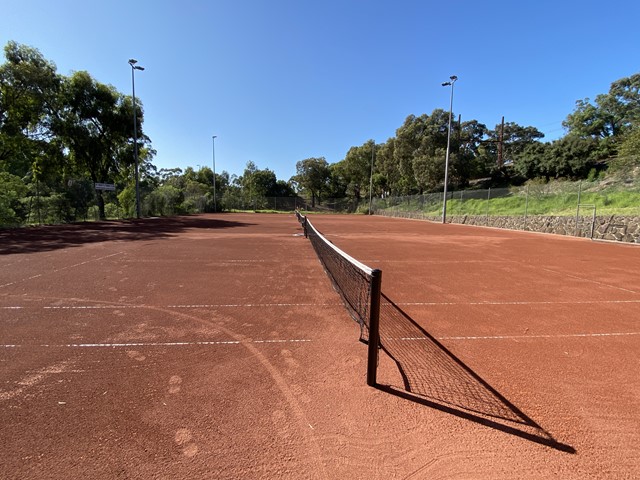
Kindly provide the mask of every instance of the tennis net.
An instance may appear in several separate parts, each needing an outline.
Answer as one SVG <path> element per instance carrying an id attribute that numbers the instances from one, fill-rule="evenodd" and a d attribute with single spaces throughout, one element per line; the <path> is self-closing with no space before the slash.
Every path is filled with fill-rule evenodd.
<path id="1" fill-rule="evenodd" d="M 360 326 L 360 340 L 369 344 L 367 379 L 368 385 L 375 385 L 379 337 L 379 320 L 382 272 L 377 269 L 372 269 L 349 255 L 337 247 L 318 231 L 308 218 L 296 211 L 296 217 L 304 228 L 305 235 L 310 241 L 319 259 L 331 281 L 335 289 L 340 295 L 347 310 L 351 316 Z"/>

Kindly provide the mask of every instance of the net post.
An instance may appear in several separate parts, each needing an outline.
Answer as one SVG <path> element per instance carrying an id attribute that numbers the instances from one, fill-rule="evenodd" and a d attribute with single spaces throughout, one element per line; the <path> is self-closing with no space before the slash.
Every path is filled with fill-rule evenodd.
<path id="1" fill-rule="evenodd" d="M 369 322 L 368 355 L 367 378 L 367 384 L 372 387 L 377 385 L 377 377 L 376 379 L 378 361 L 379 339 L 379 322 L 380 312 L 381 290 L 382 271 L 375 268 L 372 272 L 371 297 L 370 317 Z"/>

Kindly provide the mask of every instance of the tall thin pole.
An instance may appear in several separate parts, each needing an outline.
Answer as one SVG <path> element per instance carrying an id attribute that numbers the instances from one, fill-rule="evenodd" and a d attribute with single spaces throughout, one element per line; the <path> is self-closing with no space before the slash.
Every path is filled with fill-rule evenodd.
<path id="1" fill-rule="evenodd" d="M 141 216 L 139 181 L 139 168 L 138 155 L 137 132 L 137 113 L 135 91 L 135 70 L 144 70 L 144 68 L 136 65 L 137 60 L 131 58 L 128 63 L 129 63 L 132 69 L 132 88 L 133 110 L 134 136 L 134 150 L 135 172 L 136 207 L 136 217 L 140 218 Z"/>
<path id="2" fill-rule="evenodd" d="M 215 138 L 218 136 L 213 135 L 212 138 L 212 145 L 213 167 L 213 190 L 214 208 L 214 212 L 217 212 L 216 191 L 216 177 L 215 156 Z"/>
<path id="3" fill-rule="evenodd" d="M 504 116 L 502 116 L 501 125 L 498 144 L 498 168 L 501 169 L 503 165 L 504 162 L 503 157 L 503 150 L 504 128 Z"/>
<path id="4" fill-rule="evenodd" d="M 380 342 L 379 323 L 381 299 L 381 283 L 382 271 L 378 269 L 374 269 L 371 274 L 372 279 L 371 288 L 371 303 L 369 319 L 368 357 L 367 372 L 367 384 L 373 387 L 377 385 L 377 375 L 378 353 Z"/>
<path id="5" fill-rule="evenodd" d="M 371 161 L 370 182 L 370 189 L 369 210 L 369 215 L 372 215 L 372 197 L 373 175 L 374 164 L 375 152 L 375 141 L 372 141 L 372 154 Z"/>
<path id="6" fill-rule="evenodd" d="M 447 145 L 445 165 L 444 190 L 443 199 L 442 222 L 444 225 L 446 222 L 446 212 L 447 198 L 448 176 L 449 165 L 450 151 L 450 143 L 452 124 L 452 108 L 453 102 L 454 84 L 457 79 L 456 75 L 450 77 L 451 81 L 442 83 L 443 86 L 451 86 L 449 119 L 448 126 Z"/>

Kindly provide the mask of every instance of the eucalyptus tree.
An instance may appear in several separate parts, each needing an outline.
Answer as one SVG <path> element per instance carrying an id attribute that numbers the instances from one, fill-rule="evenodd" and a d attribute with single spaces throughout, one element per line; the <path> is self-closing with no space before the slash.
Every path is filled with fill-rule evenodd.
<path id="1" fill-rule="evenodd" d="M 294 178 L 298 185 L 303 189 L 310 192 L 312 200 L 312 207 L 315 207 L 316 201 L 327 186 L 330 178 L 330 170 L 327 162 L 324 157 L 313 157 L 296 162 L 296 172 L 297 174 Z"/>
<path id="2" fill-rule="evenodd" d="M 56 72 L 56 65 L 44 58 L 37 49 L 9 41 L 4 49 L 6 62 L 0 66 L 0 169 L 22 177 L 39 179 L 43 174 L 59 168 L 62 155 L 61 145 L 51 133 L 51 121 L 57 111 L 58 99 L 62 78 Z"/>
<path id="3" fill-rule="evenodd" d="M 125 176 L 133 162 L 132 147 L 132 128 L 133 106 L 131 98 L 120 93 L 112 86 L 103 84 L 93 79 L 88 72 L 80 71 L 74 73 L 63 81 L 61 99 L 62 107 L 52 126 L 53 131 L 62 141 L 69 153 L 69 159 L 73 168 L 78 172 L 85 172 L 94 183 L 113 182 Z M 136 102 L 137 128 L 137 138 L 144 142 L 146 138 L 142 132 L 143 114 L 141 103 Z M 98 192 L 98 204 L 100 217 L 105 218 L 104 201 L 101 192 Z"/>
<path id="4" fill-rule="evenodd" d="M 361 146 L 350 148 L 344 160 L 341 161 L 342 165 L 342 173 L 347 185 L 347 196 L 357 201 L 368 195 L 371 176 L 371 166 L 376 146 L 374 140 L 369 140 Z"/>
<path id="5" fill-rule="evenodd" d="M 582 137 L 591 137 L 601 140 L 622 135 L 640 123 L 640 72 L 628 77 L 622 78 L 612 83 L 608 93 L 597 95 L 593 104 L 589 98 L 576 101 L 576 107 L 573 113 L 569 114 L 563 124 L 569 133 Z"/>

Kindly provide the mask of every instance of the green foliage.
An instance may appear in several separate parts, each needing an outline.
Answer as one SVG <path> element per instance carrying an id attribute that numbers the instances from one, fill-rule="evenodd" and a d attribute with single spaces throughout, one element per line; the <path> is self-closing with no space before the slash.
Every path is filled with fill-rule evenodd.
<path id="1" fill-rule="evenodd" d="M 169 216 L 186 213 L 185 209 L 182 204 L 184 200 L 184 193 L 179 189 L 170 185 L 164 185 L 159 187 L 148 195 L 145 199 L 144 205 L 145 207 L 145 212 L 152 215 Z"/>
<path id="2" fill-rule="evenodd" d="M 582 137 L 588 137 L 600 139 L 622 135 L 634 126 L 637 126 L 640 119 L 640 73 L 620 79 L 612 83 L 608 93 L 597 95 L 594 105 L 587 99 L 577 101 L 575 111 L 567 117 L 563 124 L 572 134 Z"/>
<path id="3" fill-rule="evenodd" d="M 627 134 L 623 139 L 618 150 L 618 157 L 611 162 L 611 169 L 617 171 L 630 170 L 640 166 L 640 125 L 639 125 Z"/>
<path id="4" fill-rule="evenodd" d="M 296 167 L 297 174 L 294 179 L 302 189 L 310 192 L 312 200 L 312 206 L 315 206 L 316 199 L 320 196 L 321 192 L 326 188 L 329 180 L 330 171 L 327 162 L 323 156 L 319 158 L 310 158 L 297 162 Z"/>
<path id="5" fill-rule="evenodd" d="M 56 67 L 36 49 L 10 41 L 4 49 L 6 62 L 0 66 L 0 188 L 0 223 L 5 224 L 70 221 L 92 217 L 95 210 L 100 218 L 135 215 L 135 202 L 132 131 L 133 99 L 94 79 L 88 72 L 76 72 L 66 77 L 57 73 Z M 378 145 L 372 140 L 350 148 L 342 161 L 329 165 L 324 157 L 310 158 L 296 162 L 296 175 L 287 182 L 277 179 L 275 173 L 249 162 L 238 178 L 225 172 L 215 175 L 210 167 L 157 170 L 151 162 L 155 153 L 143 131 L 144 113 L 141 103 L 135 102 L 141 193 L 144 214 L 159 215 L 213 211 L 215 195 L 217 210 L 235 208 L 278 209 L 277 201 L 266 200 L 271 197 L 294 197 L 298 191 L 311 199 L 312 206 L 332 196 L 355 210 L 360 199 L 442 191 L 449 126 L 449 112 L 438 108 L 421 116 L 409 115 L 391 138 Z M 522 183 L 532 179 L 587 179 L 596 184 L 608 164 L 612 172 L 633 172 L 640 164 L 640 73 L 613 82 L 608 92 L 579 102 L 563 123 L 570 133 L 558 140 L 542 144 L 543 134 L 534 127 L 508 122 L 491 129 L 475 120 L 460 122 L 454 114 L 450 139 L 449 190 L 466 187 L 488 177 L 492 187 Z M 118 187 L 118 197 L 93 191 L 93 182 L 115 183 Z M 516 201 L 504 196 L 492 203 L 496 211 Z M 604 209 L 619 201 L 612 191 L 601 202 Z M 469 207 L 483 199 L 462 200 Z"/>
<path id="6" fill-rule="evenodd" d="M 560 181 L 545 182 L 542 178 L 527 182 L 526 187 L 505 188 L 486 190 L 454 191 L 449 194 L 447 210 L 450 215 L 512 216 L 521 217 L 528 215 L 545 215 L 572 216 L 576 214 L 578 203 L 595 205 L 597 215 L 640 215 L 640 187 L 626 188 L 621 185 L 612 185 L 608 182 L 591 184 L 587 183 Z M 442 207 L 442 193 L 417 196 L 383 199 L 376 200 L 376 208 L 398 210 L 410 212 L 419 212 L 427 216 L 440 217 Z"/>
<path id="7" fill-rule="evenodd" d="M 9 42 L 4 49 L 6 62 L 0 66 L 0 172 L 7 172 L 20 178 L 30 195 L 22 203 L 27 212 L 26 216 L 16 212 L 9 221 L 65 222 L 87 217 L 91 206 L 96 200 L 101 218 L 106 215 L 102 194 L 96 196 L 92 186 L 94 182 L 125 183 L 133 176 L 133 156 L 132 133 L 133 103 L 131 98 L 118 92 L 112 87 L 95 81 L 88 72 L 76 72 L 68 77 L 57 74 L 55 65 L 47 60 L 34 48 Z M 138 120 L 138 137 L 140 141 L 140 170 L 142 176 L 155 169 L 150 163 L 154 150 L 147 147 L 149 140 L 142 130 L 144 115 L 139 103 L 136 107 Z"/>
<path id="8" fill-rule="evenodd" d="M 0 225 L 13 226 L 21 224 L 26 218 L 26 211 L 20 199 L 27 194 L 27 189 L 19 177 L 6 172 L 0 172 Z"/>

